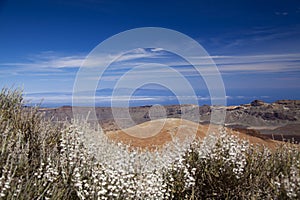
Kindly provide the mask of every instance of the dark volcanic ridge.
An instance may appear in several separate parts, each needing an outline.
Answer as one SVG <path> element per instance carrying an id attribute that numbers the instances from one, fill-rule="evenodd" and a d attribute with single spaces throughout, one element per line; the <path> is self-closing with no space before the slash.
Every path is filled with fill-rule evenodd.
<path id="1" fill-rule="evenodd" d="M 225 126 L 231 128 L 241 131 L 242 130 L 249 134 L 254 134 L 258 137 L 266 137 L 279 140 L 286 139 L 290 139 L 294 138 L 296 141 L 300 141 L 300 100 L 279 100 L 273 103 L 266 103 L 260 100 L 255 100 L 250 103 L 236 106 L 225 106 L 226 112 Z M 212 106 L 205 105 L 201 106 L 191 105 L 167 105 L 169 106 L 164 106 L 167 118 L 180 118 L 183 116 L 189 116 L 190 120 L 202 124 L 210 123 Z M 95 108 L 97 119 L 104 131 L 116 131 L 122 129 L 117 125 L 115 121 L 110 107 L 97 107 Z M 70 121 L 73 117 L 71 105 L 57 108 L 40 108 L 40 112 L 45 114 L 46 118 L 50 118 L 55 121 Z M 135 124 L 140 124 L 151 120 L 153 116 L 151 116 L 151 105 L 147 106 L 131 107 L 129 109 L 130 116 Z M 125 112 L 128 108 L 115 108 L 119 114 Z M 198 112 L 201 120 L 192 120 L 196 112 Z M 121 128 L 128 128 L 134 126 L 129 123 L 125 123 Z M 91 108 L 86 108 L 82 107 L 81 109 L 87 111 Z M 190 109 L 185 109 L 187 107 Z"/>

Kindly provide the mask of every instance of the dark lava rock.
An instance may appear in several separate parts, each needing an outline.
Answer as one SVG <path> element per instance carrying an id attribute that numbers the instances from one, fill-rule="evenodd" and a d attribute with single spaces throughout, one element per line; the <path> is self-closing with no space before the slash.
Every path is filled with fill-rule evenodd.
<path id="1" fill-rule="evenodd" d="M 300 105 L 300 100 L 279 100 L 274 103 L 285 105 Z"/>
<path id="2" fill-rule="evenodd" d="M 293 115 L 289 115 L 279 112 L 268 112 L 264 113 L 260 113 L 261 117 L 265 120 L 282 120 L 293 121 L 297 121 L 297 117 L 296 119 Z"/>
<path id="3" fill-rule="evenodd" d="M 259 106 L 266 105 L 264 104 L 266 103 L 261 100 L 255 100 L 251 102 L 251 106 Z"/>

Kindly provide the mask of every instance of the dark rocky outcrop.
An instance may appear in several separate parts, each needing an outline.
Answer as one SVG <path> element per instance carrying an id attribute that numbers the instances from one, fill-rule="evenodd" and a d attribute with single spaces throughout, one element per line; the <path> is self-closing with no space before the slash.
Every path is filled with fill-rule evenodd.
<path id="1" fill-rule="evenodd" d="M 266 105 L 264 104 L 266 103 L 261 100 L 255 100 L 251 102 L 250 105 L 253 106 L 261 106 Z"/>
<path id="2" fill-rule="evenodd" d="M 277 104 L 279 104 L 289 106 L 300 106 L 300 100 L 279 100 L 274 102 Z"/>

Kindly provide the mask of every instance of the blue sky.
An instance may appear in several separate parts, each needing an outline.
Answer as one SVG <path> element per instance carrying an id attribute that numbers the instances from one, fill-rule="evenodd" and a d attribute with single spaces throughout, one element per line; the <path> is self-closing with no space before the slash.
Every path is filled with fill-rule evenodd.
<path id="1" fill-rule="evenodd" d="M 76 74 L 81 64 L 90 51 L 101 42 L 109 37 L 126 30 L 141 27 L 162 27 L 172 29 L 183 33 L 198 41 L 206 50 L 215 61 L 223 78 L 227 95 L 229 100 L 229 104 L 246 103 L 256 98 L 272 101 L 278 99 L 300 99 L 300 2 L 291 0 L 281 1 L 274 0 L 256 1 L 200 1 L 134 1 L 84 0 L 78 1 L 64 0 L 41 1 L 1 0 L 0 5 L 0 87 L 20 86 L 24 88 L 25 93 L 31 101 L 37 102 L 43 98 L 45 103 L 60 104 L 69 104 Z M 115 80 L 122 71 L 119 65 L 148 61 L 138 55 L 148 55 L 146 50 L 133 53 L 138 56 L 124 62 L 115 64 L 117 70 L 107 75 L 107 82 L 102 85 L 101 89 L 113 87 L 114 82 L 108 80 Z M 162 62 L 173 64 L 175 68 L 184 70 L 185 65 L 172 56 Z M 205 88 L 203 80 L 194 80 L 190 79 L 197 91 Z M 202 91 L 198 95 L 205 99 L 208 93 Z"/>

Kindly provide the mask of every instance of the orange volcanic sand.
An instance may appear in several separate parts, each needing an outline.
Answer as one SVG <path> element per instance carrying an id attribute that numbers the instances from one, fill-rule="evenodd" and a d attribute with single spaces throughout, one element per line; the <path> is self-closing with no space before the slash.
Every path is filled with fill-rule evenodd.
<path id="1" fill-rule="evenodd" d="M 157 146 L 162 146 L 168 142 L 172 141 L 172 135 L 179 138 L 183 138 L 187 136 L 195 136 L 199 139 L 203 139 L 206 135 L 213 132 L 218 133 L 220 126 L 216 125 L 202 125 L 183 119 L 168 118 L 166 119 L 161 119 L 149 121 L 126 129 L 115 131 L 111 131 L 106 133 L 108 137 L 114 141 L 119 142 L 130 145 L 134 147 L 149 148 Z M 281 142 L 268 139 L 259 138 L 254 136 L 248 135 L 246 133 L 235 131 L 229 128 L 226 128 L 227 133 L 232 134 L 237 136 L 241 139 L 248 140 L 250 143 L 255 144 L 263 145 L 272 149 L 274 149 L 277 144 L 281 143 Z"/>

